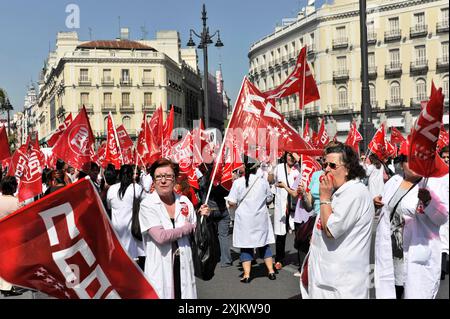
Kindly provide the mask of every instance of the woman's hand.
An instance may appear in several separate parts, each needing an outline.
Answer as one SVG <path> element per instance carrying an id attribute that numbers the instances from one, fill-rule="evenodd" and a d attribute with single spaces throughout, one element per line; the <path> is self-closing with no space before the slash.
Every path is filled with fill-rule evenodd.
<path id="1" fill-rule="evenodd" d="M 287 187 L 285 183 L 280 181 L 280 182 L 275 183 L 275 186 L 279 188 L 283 188 L 285 189 Z"/>
<path id="2" fill-rule="evenodd" d="M 202 204 L 199 210 L 200 214 L 200 215 L 205 216 L 209 216 L 210 213 L 209 208 L 207 204 L 203 204 L 203 206 Z"/>
<path id="3" fill-rule="evenodd" d="M 382 196 L 380 195 L 375 197 L 374 196 L 373 201 L 374 205 L 376 209 L 379 209 L 383 207 L 384 205 L 384 203 L 382 201 Z"/>
<path id="4" fill-rule="evenodd" d="M 320 199 L 322 201 L 330 201 L 331 199 L 332 194 L 333 190 L 333 184 L 331 175 L 327 174 L 321 176 L 320 181 L 319 189 Z"/>
<path id="5" fill-rule="evenodd" d="M 306 193 L 306 191 L 303 185 L 302 184 L 298 184 L 300 185 L 296 188 L 298 189 L 296 190 L 298 195 L 302 197 L 304 197 Z"/>

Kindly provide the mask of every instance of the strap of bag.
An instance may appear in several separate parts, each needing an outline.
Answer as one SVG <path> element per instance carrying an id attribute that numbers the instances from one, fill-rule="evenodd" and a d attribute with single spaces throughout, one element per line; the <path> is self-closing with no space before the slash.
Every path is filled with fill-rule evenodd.
<path id="1" fill-rule="evenodd" d="M 390 214 L 390 221 L 392 222 L 393 217 L 396 210 L 399 204 L 402 200 L 409 192 L 411 190 L 420 182 L 422 178 L 421 178 L 413 184 L 407 191 L 404 195 L 401 196 L 401 197 L 396 204 Z"/>
<path id="2" fill-rule="evenodd" d="M 243 201 L 248 194 L 255 184 L 259 177 L 257 175 L 254 181 L 250 187 L 249 187 L 241 200 L 238 204 L 239 205 L 242 201 L 243 203 Z"/>

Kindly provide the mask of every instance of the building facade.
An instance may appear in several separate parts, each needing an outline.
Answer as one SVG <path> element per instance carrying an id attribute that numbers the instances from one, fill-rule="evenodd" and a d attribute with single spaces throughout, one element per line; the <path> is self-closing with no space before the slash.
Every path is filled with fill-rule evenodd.
<path id="1" fill-rule="evenodd" d="M 50 53 L 41 75 L 39 86 L 38 113 L 37 128 L 41 139 L 47 140 L 70 112 L 74 118 L 84 104 L 88 113 L 94 135 L 99 139 L 105 136 L 108 112 L 112 113 L 116 125 L 124 124 L 131 137 L 136 137 L 144 112 L 149 118 L 158 106 L 163 106 L 166 117 L 172 104 L 175 111 L 175 127 L 188 127 L 192 120 L 199 117 L 201 102 L 201 81 L 197 65 L 197 57 L 195 49 L 181 49 L 178 31 L 158 31 L 155 40 L 132 41 L 127 39 L 128 30 L 123 28 L 121 37 L 115 40 L 83 42 L 79 40 L 76 32 L 61 32 L 57 34 L 56 50 Z"/>
<path id="2" fill-rule="evenodd" d="M 38 95 L 34 83 L 31 83 L 28 88 L 27 93 L 24 99 L 23 116 L 23 125 L 17 127 L 18 131 L 22 131 L 20 132 L 21 138 L 20 142 L 23 144 L 25 143 L 28 136 L 34 132 L 35 132 L 36 128 L 38 109 Z"/>
<path id="3" fill-rule="evenodd" d="M 444 122 L 448 128 L 449 60 L 449 6 L 448 1 L 438 0 L 367 0 L 368 63 L 370 98 L 373 122 L 376 128 L 384 121 L 389 126 L 396 126 L 407 135 L 420 111 L 420 104 L 429 98 L 432 80 L 437 87 L 442 87 L 445 98 Z M 359 13 L 359 2 L 355 0 L 335 0 L 333 4 L 325 4 L 317 10 L 312 2 L 298 14 L 297 18 L 285 20 L 284 25 L 277 27 L 275 32 L 252 44 L 249 53 L 250 66 L 249 77 L 262 91 L 270 90 L 282 83 L 293 69 L 300 49 L 307 44 L 307 58 L 319 89 L 321 99 L 305 106 L 305 117 L 317 130 L 318 118 L 325 117 L 327 130 L 331 136 L 337 135 L 340 140 L 345 140 L 352 120 L 356 120 L 359 126 L 361 118 L 361 59 Z M 297 127 L 301 127 L 301 112 L 298 107 L 298 96 L 290 97 L 277 101 L 277 108 Z"/>

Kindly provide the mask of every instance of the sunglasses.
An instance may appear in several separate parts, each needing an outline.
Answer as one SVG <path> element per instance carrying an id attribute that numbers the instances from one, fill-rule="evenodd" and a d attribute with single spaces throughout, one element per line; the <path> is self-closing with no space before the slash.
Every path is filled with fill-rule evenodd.
<path id="1" fill-rule="evenodd" d="M 329 165 L 330 169 L 335 170 L 339 167 L 342 166 L 344 166 L 344 164 L 338 164 L 331 162 L 324 162 L 323 165 L 323 169 L 326 169 Z"/>
<path id="2" fill-rule="evenodd" d="M 155 178 L 156 181 L 162 181 L 160 180 L 164 179 L 168 181 L 173 181 L 175 177 L 173 174 L 163 174 L 161 175 L 156 175 Z"/>

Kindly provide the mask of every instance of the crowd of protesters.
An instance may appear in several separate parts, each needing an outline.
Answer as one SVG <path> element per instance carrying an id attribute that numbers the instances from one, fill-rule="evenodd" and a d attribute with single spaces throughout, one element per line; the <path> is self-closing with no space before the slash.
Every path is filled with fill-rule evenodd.
<path id="1" fill-rule="evenodd" d="M 240 249 L 240 259 L 243 270 L 240 281 L 247 284 L 251 282 L 251 268 L 257 252 L 264 261 L 268 279 L 276 280 L 276 273 L 286 265 L 286 235 L 292 233 L 307 232 L 306 238 L 295 246 L 298 252 L 300 286 L 303 298 L 368 298 L 370 283 L 370 247 L 375 231 L 375 289 L 377 298 L 435 298 L 441 280 L 448 274 L 448 210 L 449 192 L 448 177 L 422 179 L 408 167 L 408 145 L 404 142 L 396 158 L 382 161 L 374 154 L 359 157 L 353 148 L 338 142 L 330 142 L 325 148 L 323 157 L 316 158 L 322 167 L 312 175 L 308 186 L 301 182 L 301 159 L 297 154 L 286 152 L 275 166 L 245 158 L 243 166 L 233 171 L 233 183 L 230 191 L 219 185 L 213 185 L 207 204 L 206 197 L 211 181 L 212 164 L 201 164 L 196 172 L 199 179 L 199 189 L 192 188 L 186 179 L 180 179 L 178 166 L 169 160 L 162 158 L 147 166 L 124 165 L 117 171 L 113 165 L 102 168 L 92 161 L 84 170 L 75 170 L 59 159 L 54 170 L 44 169 L 42 174 L 43 194 L 19 204 L 17 197 L 17 180 L 2 173 L 0 204 L 0 219 L 22 206 L 46 196 L 86 176 L 90 178 L 99 194 L 112 225 L 123 247 L 141 268 L 161 298 L 189 299 L 197 297 L 190 236 L 195 230 L 198 216 L 204 216 L 213 222 L 219 250 L 217 262 L 223 267 L 233 266 L 230 250 L 231 232 L 233 246 Z M 131 225 L 135 200 L 140 202 L 139 219 L 142 241 L 132 236 Z M 0 290 L 4 296 L 20 295 L 13 286 L 0 278 Z M 449 150 L 447 145 L 439 154 L 448 165 Z M 268 207 L 274 207 L 273 225 Z M 301 251 L 307 255 L 302 264 Z M 270 244 L 275 244 L 275 255 L 271 249 Z"/>

